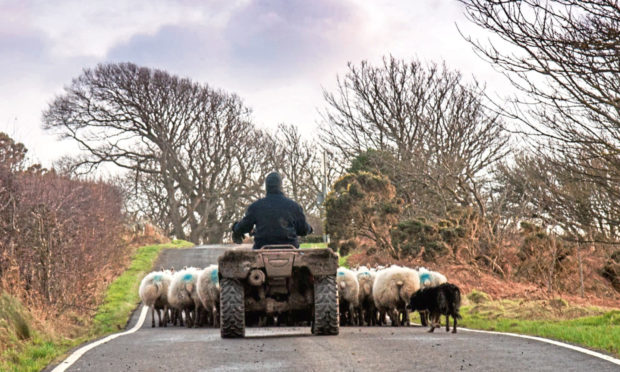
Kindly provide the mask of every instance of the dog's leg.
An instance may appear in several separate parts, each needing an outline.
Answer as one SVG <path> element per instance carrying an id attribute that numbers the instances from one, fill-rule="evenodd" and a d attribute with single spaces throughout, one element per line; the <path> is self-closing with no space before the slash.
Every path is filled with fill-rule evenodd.
<path id="1" fill-rule="evenodd" d="M 439 326 L 439 314 L 431 314 L 429 319 L 430 319 L 431 324 L 431 328 L 429 331 L 429 333 L 431 333 L 435 331 L 433 330 Z"/>
<path id="2" fill-rule="evenodd" d="M 449 332 L 449 325 L 450 323 L 449 318 L 449 314 L 446 314 L 446 332 Z"/>
<path id="3" fill-rule="evenodd" d="M 454 313 L 453 316 L 453 328 L 452 333 L 457 333 L 457 318 Z"/>

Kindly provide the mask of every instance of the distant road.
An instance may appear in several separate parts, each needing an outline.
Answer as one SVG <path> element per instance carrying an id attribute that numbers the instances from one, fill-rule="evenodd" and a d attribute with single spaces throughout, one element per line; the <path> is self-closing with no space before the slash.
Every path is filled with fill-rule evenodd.
<path id="1" fill-rule="evenodd" d="M 189 329 L 179 327 L 151 328 L 149 320 L 137 332 L 114 339 L 89 351 L 70 367 L 67 371 L 263 371 L 280 370 L 304 372 L 309 371 L 463 371 L 587 371 L 619 371 L 620 367 L 610 362 L 575 351 L 541 342 L 501 335 L 482 334 L 462 331 L 454 335 L 439 329 L 430 335 L 423 327 L 351 327 L 341 328 L 340 336 L 316 337 L 311 335 L 309 328 L 248 328 L 245 339 L 221 340 L 218 329 L 208 328 Z M 205 266 L 216 262 L 218 256 L 231 246 L 218 245 L 183 249 L 164 250 L 155 267 Z M 138 308 L 127 327 L 134 327 L 140 312 Z"/>

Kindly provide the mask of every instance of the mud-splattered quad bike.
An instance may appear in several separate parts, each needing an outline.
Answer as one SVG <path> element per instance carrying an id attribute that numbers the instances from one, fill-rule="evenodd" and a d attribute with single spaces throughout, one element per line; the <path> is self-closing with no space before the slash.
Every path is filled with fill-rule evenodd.
<path id="1" fill-rule="evenodd" d="M 297 249 L 289 245 L 270 245 L 258 250 L 247 248 L 238 248 L 227 251 L 218 259 L 220 287 L 220 329 L 222 338 L 237 338 L 245 336 L 245 327 L 265 325 L 265 319 L 273 319 L 274 316 L 290 325 L 307 323 L 311 325 L 313 335 L 337 335 L 339 331 L 339 312 L 336 276 L 338 265 L 337 255 L 330 249 Z"/>

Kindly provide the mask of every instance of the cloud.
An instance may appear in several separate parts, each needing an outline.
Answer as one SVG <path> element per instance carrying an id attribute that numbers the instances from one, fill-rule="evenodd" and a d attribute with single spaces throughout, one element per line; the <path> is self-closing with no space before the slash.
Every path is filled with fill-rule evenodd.
<path id="1" fill-rule="evenodd" d="M 378 63 L 384 54 L 406 59 L 414 57 L 429 61 L 446 60 L 448 67 L 461 70 L 466 77 L 473 75 L 502 87 L 497 72 L 480 60 L 457 32 L 456 23 L 472 32 L 459 4 L 452 0 L 425 0 L 407 1 L 385 0 L 312 0 L 217 0 L 213 1 L 179 0 L 86 1 L 78 0 L 0 0 L 0 106 L 0 130 L 11 130 L 18 126 L 17 135 L 47 164 L 66 148 L 40 129 L 40 113 L 57 93 L 86 67 L 92 67 L 98 63 L 130 61 L 141 65 L 158 68 L 239 94 L 253 110 L 256 122 L 270 128 L 281 122 L 300 124 L 304 133 L 311 134 L 318 119 L 317 108 L 323 107 L 322 88 L 333 90 L 337 74 L 345 73 L 347 62 L 359 63 L 363 59 Z"/>
<path id="2" fill-rule="evenodd" d="M 32 1 L 8 0 L 1 8 L 5 14 L 1 19 L 24 25 L 19 27 L 40 32 L 49 37 L 51 53 L 55 56 L 61 58 L 84 56 L 105 57 L 111 48 L 130 39 L 136 35 L 153 35 L 164 26 L 180 24 L 207 23 L 214 25 L 223 25 L 232 11 L 247 2 L 239 0 L 200 2 L 178 2 L 167 0 L 138 0 L 126 1 L 122 0 L 94 1 L 71 0 L 55 1 Z"/>

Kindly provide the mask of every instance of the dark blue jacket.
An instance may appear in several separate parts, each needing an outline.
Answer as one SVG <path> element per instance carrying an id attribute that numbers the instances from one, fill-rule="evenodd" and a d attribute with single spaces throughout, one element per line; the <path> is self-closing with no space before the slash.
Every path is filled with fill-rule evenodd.
<path id="1" fill-rule="evenodd" d="M 267 177 L 266 186 L 267 196 L 260 199 L 249 206 L 244 218 L 233 226 L 233 233 L 242 235 L 250 232 L 254 227 L 254 249 L 260 249 L 262 246 L 272 244 L 291 244 L 298 248 L 299 247 L 298 236 L 304 236 L 312 232 L 312 227 L 307 223 L 302 208 L 294 201 L 284 196 L 279 175 L 271 177 L 271 175 Z"/>

